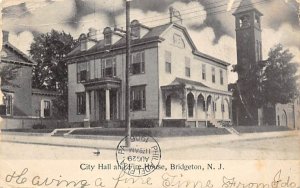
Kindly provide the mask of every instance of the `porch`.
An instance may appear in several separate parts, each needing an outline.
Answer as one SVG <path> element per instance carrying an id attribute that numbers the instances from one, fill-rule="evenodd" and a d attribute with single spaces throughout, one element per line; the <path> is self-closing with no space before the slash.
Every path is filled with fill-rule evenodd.
<path id="1" fill-rule="evenodd" d="M 182 126 L 189 127 L 218 127 L 222 126 L 222 123 L 231 122 L 232 113 L 231 104 L 232 104 L 231 97 L 231 93 L 226 91 L 221 91 L 210 88 L 198 82 L 177 78 L 169 85 L 161 87 L 162 91 L 163 99 L 163 112 L 162 123 L 164 127 L 169 127 L 173 126 L 178 127 Z"/>

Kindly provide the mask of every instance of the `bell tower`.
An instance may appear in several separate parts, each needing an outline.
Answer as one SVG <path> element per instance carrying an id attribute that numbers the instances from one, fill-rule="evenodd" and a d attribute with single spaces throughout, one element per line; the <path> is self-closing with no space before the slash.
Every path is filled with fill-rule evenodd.
<path id="1" fill-rule="evenodd" d="M 261 25 L 261 17 L 264 15 L 260 11 L 255 8 L 251 0 L 242 0 L 239 6 L 233 14 L 235 17 L 236 39 L 237 51 L 237 66 L 239 70 L 238 73 L 238 78 L 242 78 L 249 69 L 253 63 L 260 61 L 262 58 Z"/>

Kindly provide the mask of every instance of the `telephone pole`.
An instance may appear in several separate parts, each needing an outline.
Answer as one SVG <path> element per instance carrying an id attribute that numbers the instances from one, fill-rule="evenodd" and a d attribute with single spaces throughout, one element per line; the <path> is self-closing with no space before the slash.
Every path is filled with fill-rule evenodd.
<path id="1" fill-rule="evenodd" d="M 132 0 L 126 0 L 126 77 L 125 82 L 126 86 L 125 93 L 125 115 L 126 133 L 126 146 L 129 147 L 130 147 L 131 143 L 130 141 L 131 133 L 130 114 L 130 90 L 129 81 L 130 63 L 130 41 L 131 37 L 130 18 L 130 1 Z"/>

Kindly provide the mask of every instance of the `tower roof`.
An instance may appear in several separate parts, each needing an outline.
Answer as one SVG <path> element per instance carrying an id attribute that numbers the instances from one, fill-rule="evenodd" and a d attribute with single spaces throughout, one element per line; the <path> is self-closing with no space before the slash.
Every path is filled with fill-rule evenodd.
<path id="1" fill-rule="evenodd" d="M 237 8 L 233 14 L 234 15 L 244 12 L 250 11 L 253 10 L 260 14 L 261 16 L 262 14 L 255 6 L 253 0 L 242 0 Z"/>

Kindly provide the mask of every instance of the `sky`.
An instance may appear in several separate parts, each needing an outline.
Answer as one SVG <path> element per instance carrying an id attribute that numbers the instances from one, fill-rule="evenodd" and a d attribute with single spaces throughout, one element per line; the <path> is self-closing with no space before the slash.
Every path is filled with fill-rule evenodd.
<path id="1" fill-rule="evenodd" d="M 103 29 L 107 26 L 125 27 L 125 7 L 124 0 L 12 0 L 2 0 L 2 28 L 10 32 L 10 42 L 21 50 L 27 54 L 34 37 L 39 34 L 48 32 L 52 29 L 69 33 L 75 38 L 78 38 L 81 33 L 87 33 L 89 28 L 93 27 L 99 31 L 98 38 L 103 38 L 102 33 Z M 232 14 L 242 0 L 131 0 L 131 20 L 137 19 L 142 23 L 148 26 L 153 26 L 168 23 L 169 19 L 168 9 L 171 6 L 180 11 L 183 19 L 183 24 L 187 27 L 190 34 L 199 51 L 203 52 L 228 62 L 233 65 L 236 64 L 236 47 L 234 17 Z M 300 0 L 252 0 L 254 6 L 264 14 L 262 18 L 262 34 L 263 58 L 267 59 L 269 50 L 276 44 L 281 43 L 284 47 L 289 49 L 295 56 L 293 61 L 300 63 L 300 24 L 298 15 L 299 11 L 299 4 Z M 236 81 L 237 77 L 235 73 L 229 72 L 229 82 L 232 83 Z"/>

